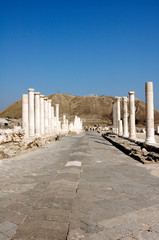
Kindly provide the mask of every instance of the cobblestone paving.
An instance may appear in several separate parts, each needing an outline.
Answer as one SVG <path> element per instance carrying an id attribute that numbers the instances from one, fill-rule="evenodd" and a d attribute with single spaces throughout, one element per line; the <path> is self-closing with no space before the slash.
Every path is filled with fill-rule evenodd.
<path id="1" fill-rule="evenodd" d="M 60 141 L 53 143 L 42 149 L 12 159 L 0 161 L 0 240 L 69 240 L 115 240 L 119 239 L 128 240 L 132 239 L 141 240 L 159 240 L 159 177 L 151 175 L 151 172 L 139 163 L 125 155 L 96 133 L 92 132 L 88 132 L 79 135 L 66 137 Z"/>

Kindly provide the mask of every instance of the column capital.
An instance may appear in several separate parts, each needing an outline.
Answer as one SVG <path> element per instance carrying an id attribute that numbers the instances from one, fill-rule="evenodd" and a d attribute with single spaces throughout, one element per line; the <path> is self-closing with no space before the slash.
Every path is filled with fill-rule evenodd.
<path id="1" fill-rule="evenodd" d="M 124 101 L 127 101 L 128 99 L 128 97 L 122 97 L 123 102 Z"/>
<path id="2" fill-rule="evenodd" d="M 48 98 L 49 97 L 44 97 L 44 101 L 45 99 L 47 102 Z"/>
<path id="3" fill-rule="evenodd" d="M 114 99 L 116 101 L 120 101 L 121 97 L 115 96 Z"/>
<path id="4" fill-rule="evenodd" d="M 45 95 L 40 95 L 40 98 L 45 98 Z"/>
<path id="5" fill-rule="evenodd" d="M 129 95 L 135 95 L 135 91 L 129 91 Z"/>
<path id="6" fill-rule="evenodd" d="M 118 96 L 114 96 L 114 100 L 115 99 L 121 98 Z"/>
<path id="7" fill-rule="evenodd" d="M 48 102 L 52 102 L 52 99 L 48 99 Z"/>
<path id="8" fill-rule="evenodd" d="M 28 91 L 29 92 L 34 92 L 34 89 L 33 88 L 29 88 Z"/>
<path id="9" fill-rule="evenodd" d="M 40 95 L 40 92 L 34 92 L 34 95 Z"/>

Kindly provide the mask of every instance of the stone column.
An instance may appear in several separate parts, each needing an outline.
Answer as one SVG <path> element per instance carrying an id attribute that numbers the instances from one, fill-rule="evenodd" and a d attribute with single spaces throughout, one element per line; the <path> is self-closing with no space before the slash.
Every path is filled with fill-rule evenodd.
<path id="1" fill-rule="evenodd" d="M 117 120 L 116 107 L 116 98 L 113 98 L 113 132 L 116 133 L 117 133 L 117 124 L 116 126 Z"/>
<path id="2" fill-rule="evenodd" d="M 36 92 L 34 93 L 35 97 L 35 134 L 36 136 L 40 136 L 40 92 Z"/>
<path id="3" fill-rule="evenodd" d="M 34 128 L 34 89 L 28 89 L 28 111 L 29 127 L 29 136 L 34 136 L 35 131 Z"/>
<path id="4" fill-rule="evenodd" d="M 52 129 L 51 116 L 51 104 L 52 100 L 50 99 L 48 99 L 47 103 L 48 101 L 48 130 L 51 135 Z"/>
<path id="5" fill-rule="evenodd" d="M 116 97 L 117 99 L 117 107 L 116 105 L 117 111 L 116 110 L 117 118 L 117 127 L 118 125 L 118 121 L 119 121 L 121 117 L 120 110 L 120 97 Z"/>
<path id="6" fill-rule="evenodd" d="M 123 135 L 123 131 L 122 120 L 118 120 L 118 135 L 121 136 Z"/>
<path id="7" fill-rule="evenodd" d="M 66 125 L 66 115 L 63 115 L 63 125 Z"/>
<path id="8" fill-rule="evenodd" d="M 69 124 L 68 119 L 66 119 L 66 129 L 68 133 L 68 128 Z"/>
<path id="9" fill-rule="evenodd" d="M 59 104 L 56 104 L 56 121 L 59 122 Z"/>
<path id="10" fill-rule="evenodd" d="M 51 120 L 52 132 L 54 132 L 55 125 L 54 122 L 54 107 L 52 105 L 51 110 Z"/>
<path id="11" fill-rule="evenodd" d="M 23 94 L 22 97 L 22 128 L 24 129 L 25 133 L 25 135 L 28 135 L 28 96 L 27 94 Z"/>
<path id="12" fill-rule="evenodd" d="M 129 136 L 128 129 L 128 118 L 127 103 L 127 97 L 123 97 L 122 100 L 123 98 L 123 137 L 128 137 Z"/>
<path id="13" fill-rule="evenodd" d="M 56 104 L 56 126 L 57 134 L 59 131 L 59 127 L 60 129 L 59 122 L 59 104 Z"/>
<path id="14" fill-rule="evenodd" d="M 129 134 L 129 138 L 134 139 L 136 138 L 135 122 L 135 93 L 134 91 L 130 91 L 129 94 L 129 129 L 130 133 Z"/>
<path id="15" fill-rule="evenodd" d="M 113 113 L 114 125 L 115 129 L 114 129 L 116 134 L 118 134 L 118 122 L 120 119 L 120 97 L 114 97 L 114 102 L 115 100 L 114 105 Z"/>
<path id="16" fill-rule="evenodd" d="M 153 94 L 153 83 L 151 82 L 146 82 L 145 85 L 145 95 L 146 101 L 145 105 L 146 109 L 146 138 L 145 143 L 155 143 L 154 132 L 154 111 Z"/>
<path id="17" fill-rule="evenodd" d="M 46 96 L 44 99 L 44 128 L 45 134 L 48 134 L 48 102 L 47 104 L 48 99 Z"/>
<path id="18" fill-rule="evenodd" d="M 44 95 L 40 95 L 40 132 L 43 136 L 44 132 L 44 98 L 45 96 Z"/>

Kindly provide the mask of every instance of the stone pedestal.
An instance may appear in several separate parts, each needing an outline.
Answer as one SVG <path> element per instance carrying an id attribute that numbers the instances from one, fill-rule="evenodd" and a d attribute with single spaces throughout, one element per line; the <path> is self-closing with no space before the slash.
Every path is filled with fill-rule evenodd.
<path id="1" fill-rule="evenodd" d="M 129 136 L 128 129 L 128 118 L 127 103 L 127 97 L 123 97 L 122 100 L 123 98 L 123 137 L 128 137 Z"/>
<path id="2" fill-rule="evenodd" d="M 35 97 L 35 134 L 36 136 L 40 136 L 40 92 L 36 92 L 34 93 Z"/>
<path id="3" fill-rule="evenodd" d="M 130 110 L 129 117 L 129 138 L 131 139 L 135 139 L 136 137 L 135 121 L 135 93 L 134 91 L 130 91 L 129 94 L 129 112 Z"/>
<path id="4" fill-rule="evenodd" d="M 29 128 L 28 126 L 29 130 L 29 136 L 34 136 L 35 131 L 34 130 L 34 89 L 28 89 L 28 116 Z"/>
<path id="5" fill-rule="evenodd" d="M 48 99 L 46 96 L 44 99 L 44 128 L 45 134 L 48 134 L 48 102 L 47 104 Z"/>
<path id="6" fill-rule="evenodd" d="M 40 132 L 42 136 L 45 132 L 44 129 L 44 98 L 45 96 L 44 95 L 40 95 Z"/>
<path id="7" fill-rule="evenodd" d="M 145 143 L 155 143 L 154 132 L 154 111 L 153 94 L 153 83 L 151 82 L 146 82 L 145 85 L 145 95 L 146 101 L 145 105 L 146 109 L 146 138 Z"/>
<path id="8" fill-rule="evenodd" d="M 23 94 L 22 97 L 22 128 L 24 129 L 26 137 L 28 134 L 28 96 L 27 94 Z"/>

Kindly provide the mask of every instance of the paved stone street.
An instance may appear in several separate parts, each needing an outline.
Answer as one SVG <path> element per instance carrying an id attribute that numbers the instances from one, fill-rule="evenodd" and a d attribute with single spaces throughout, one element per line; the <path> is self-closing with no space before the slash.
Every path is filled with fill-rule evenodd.
<path id="1" fill-rule="evenodd" d="M 125 155 L 100 136 L 98 133 L 88 132 L 66 137 L 43 148 L 14 158 L 0 161 L 0 240 L 42 240 L 46 239 L 51 240 L 80 240 L 84 239 L 89 240 L 113 240 L 117 239 L 128 240 L 132 239 L 141 240 L 159 240 L 159 173 L 152 174 L 155 167 L 152 164 L 150 168 Z"/>

